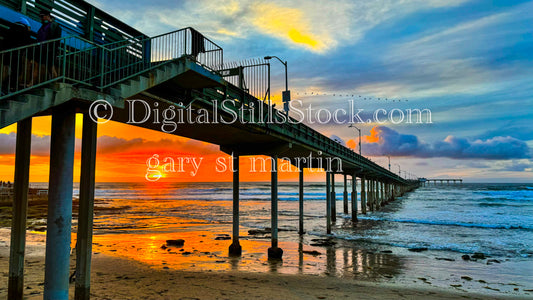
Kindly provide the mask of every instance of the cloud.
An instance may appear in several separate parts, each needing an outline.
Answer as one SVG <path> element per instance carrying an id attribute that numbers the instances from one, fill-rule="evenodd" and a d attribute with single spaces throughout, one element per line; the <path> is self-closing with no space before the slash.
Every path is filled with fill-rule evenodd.
<path id="1" fill-rule="evenodd" d="M 529 161 L 512 161 L 511 163 L 504 166 L 500 169 L 499 170 L 503 171 L 520 172 L 524 172 L 528 171 L 529 172 L 533 172 L 533 162 Z"/>
<path id="2" fill-rule="evenodd" d="M 475 140 L 470 140 L 453 136 L 449 136 L 445 139 L 431 144 L 420 141 L 416 135 L 402 134 L 383 125 L 372 128 L 370 136 L 364 136 L 366 143 L 363 148 L 363 152 L 368 155 L 381 155 L 402 156 L 421 157 L 425 158 L 434 157 L 445 157 L 457 159 L 489 159 L 491 160 L 504 159 L 531 158 L 530 150 L 525 142 L 509 136 L 505 137 L 499 136 L 484 140 L 479 139 Z"/>
<path id="3" fill-rule="evenodd" d="M 184 140 L 162 139 L 155 141 L 151 141 L 139 138 L 128 140 L 121 138 L 106 136 L 102 136 L 98 138 L 98 152 L 102 154 L 111 154 L 133 152 L 139 153 L 142 152 L 152 152 L 156 153 L 161 152 L 186 153 L 193 153 L 199 155 L 206 155 L 218 153 L 218 146 L 194 140 Z"/>
<path id="4" fill-rule="evenodd" d="M 185 140 L 163 139 L 155 141 L 151 141 L 140 138 L 130 139 L 131 140 L 108 136 L 99 136 L 97 143 L 97 148 L 98 154 L 104 154 L 149 153 L 159 153 L 163 152 L 182 153 L 192 153 L 198 155 L 208 155 L 218 153 L 218 146 L 194 140 L 184 139 Z M 34 156 L 49 156 L 50 150 L 50 135 L 46 135 L 40 136 L 36 135 L 32 135 L 31 148 L 31 154 Z M 16 147 L 16 133 L 0 134 L 0 155 L 14 155 Z M 80 152 L 81 148 L 81 139 L 76 139 L 76 152 Z"/>
<path id="5" fill-rule="evenodd" d="M 525 124 L 515 124 L 511 125 L 507 124 L 507 125 L 502 126 L 497 129 L 492 129 L 485 132 L 477 136 L 477 137 L 481 139 L 486 138 L 497 135 L 506 136 L 510 136 L 519 139 L 528 141 L 533 140 L 533 127 L 529 126 Z M 527 122 L 531 122 L 531 120 L 527 120 Z"/>
<path id="6" fill-rule="evenodd" d="M 39 135 L 32 135 L 31 142 L 31 155 L 40 156 L 48 156 L 50 151 L 50 135 L 37 136 Z M 16 133 L 15 132 L 7 134 L 0 134 L 0 155 L 11 155 L 15 153 L 16 147 Z"/>
<path id="7" fill-rule="evenodd" d="M 441 0 L 406 0 L 402 1 L 378 0 L 371 1 L 359 0 L 338 0 L 333 3 L 327 2 L 299 0 L 289 2 L 280 0 L 268 1 L 228 0 L 217 1 L 199 0 L 182 1 L 173 6 L 166 1 L 128 1 L 126 6 L 123 1 L 105 1 L 94 0 L 88 1 L 107 11 L 148 34 L 152 35 L 178 28 L 193 26 L 215 39 L 230 40 L 237 38 L 246 38 L 260 34 L 275 38 L 290 46 L 300 47 L 318 53 L 323 53 L 344 43 L 355 44 L 370 30 L 381 23 L 394 18 L 399 18 L 421 10 L 457 6 L 468 0 L 445 1 Z"/>

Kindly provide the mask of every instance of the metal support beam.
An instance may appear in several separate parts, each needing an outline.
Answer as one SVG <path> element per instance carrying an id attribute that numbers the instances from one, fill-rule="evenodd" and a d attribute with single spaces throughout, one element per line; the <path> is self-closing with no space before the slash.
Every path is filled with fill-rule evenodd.
<path id="1" fill-rule="evenodd" d="M 361 178 L 361 204 L 362 214 L 366 214 L 367 212 L 367 205 L 366 201 L 367 197 L 366 184 L 366 180 L 364 174 Z"/>
<path id="2" fill-rule="evenodd" d="M 16 149 L 14 183 L 14 190 L 10 249 L 9 268 L 8 299 L 19 300 L 23 299 L 24 273 L 24 260 L 25 252 L 26 230 L 28 199 L 29 175 L 31 147 L 31 137 L 32 119 L 28 118 L 17 123 Z"/>
<path id="3" fill-rule="evenodd" d="M 78 225 L 76 248 L 76 273 L 75 296 L 75 300 L 85 300 L 90 299 L 90 279 L 92 246 L 93 222 L 94 200 L 95 176 L 96 150 L 97 140 L 97 123 L 93 122 L 89 114 L 85 113 L 83 117 L 82 145 L 81 156 L 81 166 L 80 183 L 79 202 Z"/>
<path id="4" fill-rule="evenodd" d="M 348 199 L 347 182 L 347 176 L 348 175 L 344 174 L 344 186 L 343 203 L 343 210 L 344 214 L 348 214 Z"/>
<path id="5" fill-rule="evenodd" d="M 334 224 L 336 221 L 336 201 L 335 182 L 335 173 L 332 172 L 331 175 L 331 220 Z"/>
<path id="6" fill-rule="evenodd" d="M 50 162 L 49 191 L 46 245 L 45 270 L 44 295 L 43 300 L 67 300 L 69 296 L 69 276 L 72 209 L 73 179 L 74 145 L 75 135 L 75 113 L 73 109 L 68 107 L 62 107 L 53 112 L 52 116 Z"/>
<path id="7" fill-rule="evenodd" d="M 239 241 L 239 186 L 240 182 L 239 175 L 239 155 L 234 153 L 233 158 L 233 215 L 232 230 L 233 239 L 232 243 L 229 248 L 229 256 L 241 256 L 242 252 L 242 248 Z"/>
<path id="8" fill-rule="evenodd" d="M 352 214 L 352 222 L 357 222 L 357 190 L 356 186 L 357 182 L 357 178 L 355 174 L 353 174 L 352 177 L 352 189 L 351 194 Z"/>
<path id="9" fill-rule="evenodd" d="M 326 172 L 326 224 L 327 234 L 331 234 L 331 174 L 330 172 Z"/>
<path id="10" fill-rule="evenodd" d="M 303 168 L 300 168 L 299 173 L 299 234 L 303 234 L 305 233 L 304 228 L 304 173 Z"/>
<path id="11" fill-rule="evenodd" d="M 271 246 L 268 250 L 268 259 L 281 259 L 283 254 L 283 250 L 278 247 L 278 157 L 273 155 L 272 159 L 271 180 Z"/>

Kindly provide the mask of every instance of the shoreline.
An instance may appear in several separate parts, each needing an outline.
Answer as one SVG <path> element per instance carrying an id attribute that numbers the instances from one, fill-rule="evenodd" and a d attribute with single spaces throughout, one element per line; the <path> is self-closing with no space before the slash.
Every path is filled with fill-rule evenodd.
<path id="1" fill-rule="evenodd" d="M 154 268 L 139 262 L 103 254 L 93 256 L 92 273 L 91 299 L 239 299 L 244 295 L 250 299 L 338 299 L 342 298 L 359 299 L 396 299 L 400 297 L 411 299 L 454 299 L 465 296 L 471 299 L 501 299 L 502 297 L 479 294 L 455 292 L 432 287 L 405 287 L 398 284 L 382 283 L 370 281 L 357 281 L 329 276 L 280 274 L 275 272 L 262 273 L 241 271 L 191 271 Z M 29 254 L 26 264 L 25 293 L 26 299 L 42 299 L 43 266 L 44 257 L 37 255 L 42 245 L 28 245 Z M 7 259 L 2 259 L 0 265 L 2 272 L 2 282 L 0 286 L 0 299 L 7 295 L 6 279 Z M 0 248 L 0 257 L 5 258 L 7 247 L 3 244 Z M 74 296 L 74 284 L 70 284 L 70 295 Z M 511 299 L 520 299 L 520 297 L 507 297 Z"/>
<path id="2" fill-rule="evenodd" d="M 130 234 L 95 234 L 93 242 L 92 287 L 92 299 L 204 299 L 225 298 L 234 299 L 246 292 L 247 298 L 266 299 L 328 299 L 351 298 L 388 299 L 404 297 L 411 299 L 455 299 L 459 297 L 467 297 L 473 299 L 525 299 L 531 297 L 532 292 L 524 291 L 531 287 L 519 286 L 520 292 L 513 294 L 496 290 L 500 284 L 481 279 L 466 272 L 455 276 L 458 282 L 455 287 L 435 285 L 440 280 L 431 273 L 419 276 L 409 271 L 409 265 L 428 262 L 437 269 L 450 263 L 459 264 L 464 262 L 427 260 L 431 253 L 425 254 L 394 253 L 390 250 L 349 249 L 346 245 L 327 246 L 310 246 L 308 240 L 303 243 L 285 242 L 279 243 L 285 252 L 283 262 L 269 262 L 265 257 L 270 240 L 243 236 L 241 240 L 244 255 L 240 258 L 227 257 L 227 247 L 232 241 L 215 238 L 224 236 L 222 227 L 205 231 L 204 226 L 188 227 L 182 231 L 170 233 L 147 232 Z M 29 299 L 41 299 L 44 277 L 44 233 L 28 232 L 27 245 L 25 291 Z M 1 228 L 0 250 L 2 282 L 0 282 L 0 298 L 7 296 L 7 285 L 9 246 L 9 229 Z M 168 237 L 182 238 L 186 241 L 183 247 L 160 248 Z M 491 266 L 466 264 L 467 268 L 474 266 L 485 269 Z M 75 257 L 71 255 L 71 274 L 75 266 Z M 73 297 L 75 284 L 71 284 L 71 293 Z M 291 236 L 292 232 L 281 232 Z"/>

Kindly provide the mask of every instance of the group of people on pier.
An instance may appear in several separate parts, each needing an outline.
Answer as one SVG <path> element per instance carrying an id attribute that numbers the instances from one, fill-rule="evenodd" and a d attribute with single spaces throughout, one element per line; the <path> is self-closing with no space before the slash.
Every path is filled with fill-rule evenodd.
<path id="1" fill-rule="evenodd" d="M 41 25 L 34 38 L 33 33 L 29 19 L 25 17 L 20 17 L 16 22 L 12 24 L 7 32 L 6 32 L 0 45 L 1 61 L 2 68 L 1 73 L 1 95 L 8 94 L 12 91 L 27 87 L 42 81 L 46 78 L 53 78 L 57 76 L 57 67 L 58 43 L 52 42 L 48 43 L 42 47 L 38 47 L 34 50 L 22 49 L 9 52 L 1 52 L 12 49 L 15 49 L 36 43 L 49 41 L 61 38 L 62 30 L 58 23 L 55 22 L 49 10 L 42 10 L 40 13 Z"/>

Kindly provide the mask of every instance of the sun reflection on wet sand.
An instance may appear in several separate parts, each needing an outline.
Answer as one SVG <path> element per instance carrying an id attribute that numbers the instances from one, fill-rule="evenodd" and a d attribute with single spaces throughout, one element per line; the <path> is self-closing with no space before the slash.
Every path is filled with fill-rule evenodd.
<path id="1" fill-rule="evenodd" d="M 326 247 L 314 247 L 308 245 L 312 237 L 300 238 L 300 242 L 281 241 L 280 246 L 284 251 L 284 259 L 280 261 L 269 261 L 266 254 L 270 244 L 270 239 L 262 237 L 248 236 L 246 232 L 241 232 L 241 238 L 240 242 L 243 249 L 243 256 L 237 258 L 228 256 L 228 248 L 231 243 L 229 236 L 224 232 L 229 232 L 229 226 L 220 226 L 206 230 L 198 226 L 194 231 L 182 230 L 172 233 L 154 233 L 111 234 L 95 235 L 93 241 L 93 250 L 95 255 L 101 253 L 135 260 L 149 265 L 154 268 L 159 268 L 192 271 L 236 271 L 259 272 L 274 272 L 286 274 L 299 274 L 347 277 L 363 277 L 369 279 L 378 279 L 384 276 L 389 278 L 397 274 L 402 265 L 401 259 L 392 255 L 368 252 L 361 249 L 330 246 Z M 166 240 L 182 239 L 186 242 L 180 247 L 167 245 Z M 286 235 L 292 233 L 282 233 Z"/>

